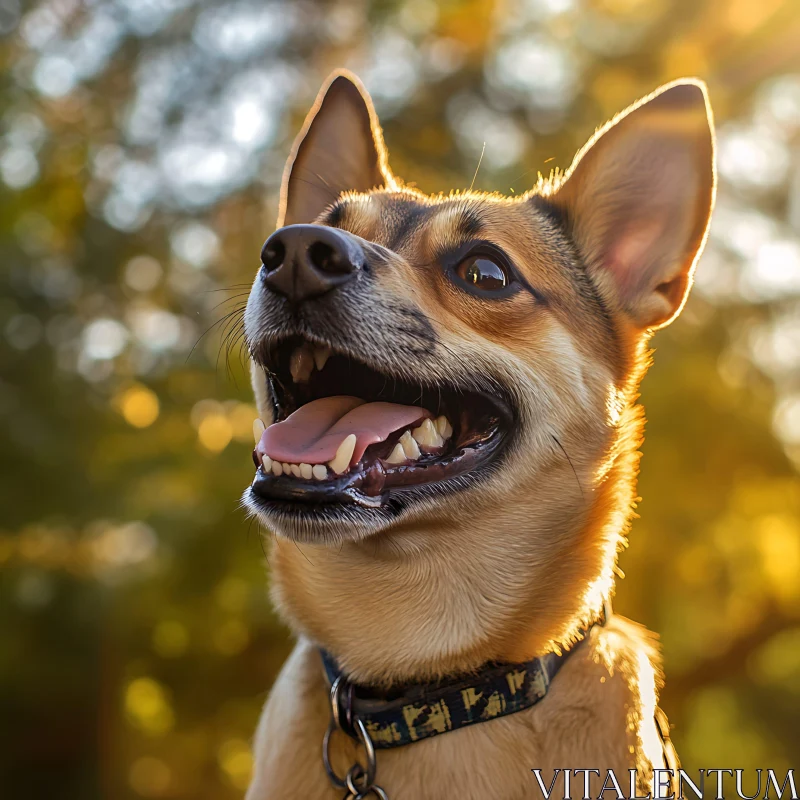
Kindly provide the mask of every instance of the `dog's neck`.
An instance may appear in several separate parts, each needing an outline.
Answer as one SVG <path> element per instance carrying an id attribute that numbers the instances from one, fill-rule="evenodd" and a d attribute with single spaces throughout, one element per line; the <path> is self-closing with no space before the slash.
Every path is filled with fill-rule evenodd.
<path id="1" fill-rule="evenodd" d="M 377 685 L 436 680 L 448 675 L 476 670 L 489 661 L 509 663 L 526 661 L 574 641 L 580 631 L 602 614 L 603 594 L 576 591 L 580 585 L 608 586 L 608 576 L 599 573 L 588 576 L 587 566 L 598 562 L 567 559 L 552 573 L 553 587 L 528 587 L 515 573 L 512 555 L 487 548 L 488 531 L 439 528 L 435 533 L 411 528 L 402 533 L 402 548 L 396 532 L 390 541 L 350 543 L 335 548 L 308 546 L 276 539 L 270 556 L 274 600 L 295 631 L 301 631 L 334 654 L 343 669 L 354 682 Z M 505 564 L 508 581 L 485 581 L 487 575 L 503 576 Z"/>

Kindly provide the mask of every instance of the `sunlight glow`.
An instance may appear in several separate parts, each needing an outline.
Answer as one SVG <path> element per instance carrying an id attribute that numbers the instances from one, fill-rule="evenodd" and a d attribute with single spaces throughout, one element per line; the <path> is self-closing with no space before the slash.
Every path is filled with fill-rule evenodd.
<path id="1" fill-rule="evenodd" d="M 225 741 L 218 750 L 218 761 L 226 777 L 234 787 L 242 791 L 247 789 L 251 777 L 253 765 L 252 749 L 248 742 L 242 739 L 235 738 Z"/>
<path id="2" fill-rule="evenodd" d="M 773 422 L 776 434 L 787 443 L 800 446 L 800 394 L 791 394 L 782 398 L 777 405 L 773 417 Z"/>
<path id="3" fill-rule="evenodd" d="M 476 98 L 468 95 L 454 97 L 448 108 L 448 115 L 452 126 L 455 130 L 460 147 L 473 158 L 478 159 L 483 152 L 483 163 L 493 169 L 501 169 L 509 167 L 520 160 L 529 138 L 511 116 L 498 113 Z"/>
<path id="4" fill-rule="evenodd" d="M 201 269 L 208 267 L 218 254 L 220 246 L 219 238 L 211 228 L 199 222 L 189 221 L 177 227 L 173 231 L 170 237 L 170 245 L 175 255 L 194 267 Z"/>
<path id="5" fill-rule="evenodd" d="M 770 129 L 738 124 L 729 124 L 722 127 L 718 134 L 718 167 L 721 175 L 735 185 L 745 188 L 764 189 L 774 188 L 785 180 L 790 163 L 790 153 L 784 142 L 775 136 Z"/>
<path id="6" fill-rule="evenodd" d="M 496 55 L 491 68 L 490 76 L 493 82 L 517 93 L 521 100 L 536 107 L 549 108 L 560 108 L 570 104 L 577 87 L 576 64 L 561 44 L 542 35 L 533 35 L 508 41 L 501 46 Z"/>
<path id="7" fill-rule="evenodd" d="M 201 13 L 196 24 L 194 36 L 199 45 L 215 54 L 231 60 L 244 60 L 269 47 L 279 45 L 288 35 L 293 19 L 290 8 L 276 3 L 260 3 L 238 2 L 219 8 L 210 8 Z"/>
<path id="8" fill-rule="evenodd" d="M 226 416 L 222 414 L 209 414 L 203 418 L 198 427 L 197 432 L 198 440 L 204 448 L 213 453 L 219 452 L 225 449 L 230 442 L 233 436 L 232 426 Z"/>
<path id="9" fill-rule="evenodd" d="M 114 403 L 128 424 L 137 428 L 146 428 L 153 424 L 159 416 L 160 406 L 158 398 L 155 393 L 143 386 L 135 386 L 128 389 L 114 399 Z"/>
<path id="10" fill-rule="evenodd" d="M 762 245 L 758 250 L 757 258 L 748 264 L 744 276 L 745 285 L 759 297 L 767 299 L 791 293 L 795 294 L 800 293 L 800 242 L 790 239 L 780 239 Z"/>
<path id="11" fill-rule="evenodd" d="M 131 681 L 126 688 L 124 700 L 126 715 L 129 723 L 151 736 L 162 736 L 173 727 L 175 720 L 174 713 L 166 689 L 154 679 L 149 677 L 141 677 Z"/>
<path id="12" fill-rule="evenodd" d="M 662 743 L 654 723 L 657 700 L 655 689 L 656 681 L 655 672 L 646 652 L 639 650 L 638 655 L 638 688 L 641 705 L 638 729 L 638 736 L 644 755 L 654 766 L 659 767 L 663 764 L 663 756 Z"/>
<path id="13" fill-rule="evenodd" d="M 119 321 L 109 318 L 100 318 L 87 325 L 83 334 L 83 350 L 89 358 L 99 360 L 113 359 L 121 353 L 126 346 L 129 336 L 127 329 Z"/>

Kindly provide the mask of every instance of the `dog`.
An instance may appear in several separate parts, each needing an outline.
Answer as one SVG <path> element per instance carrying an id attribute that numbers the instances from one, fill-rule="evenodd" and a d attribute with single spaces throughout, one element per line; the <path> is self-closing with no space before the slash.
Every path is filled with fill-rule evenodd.
<path id="1" fill-rule="evenodd" d="M 243 496 L 246 509 L 274 534 L 269 555 L 273 602 L 298 639 L 266 702 L 254 742 L 254 774 L 246 799 L 388 797 L 392 800 L 513 800 L 559 792 L 572 771 L 574 796 L 596 796 L 609 769 L 620 779 L 635 771 L 629 792 L 653 789 L 655 771 L 676 764 L 656 695 L 663 684 L 656 636 L 610 611 L 617 555 L 631 527 L 644 420 L 637 389 L 651 361 L 650 336 L 679 316 L 707 235 L 715 195 L 714 126 L 705 85 L 694 78 L 669 83 L 633 105 L 596 132 L 565 172 L 555 172 L 521 197 L 465 191 L 429 197 L 394 177 L 372 102 L 357 77 L 338 71 L 323 88 L 298 137 L 284 172 L 277 231 L 268 238 L 243 317 L 256 402 L 256 477 Z"/>

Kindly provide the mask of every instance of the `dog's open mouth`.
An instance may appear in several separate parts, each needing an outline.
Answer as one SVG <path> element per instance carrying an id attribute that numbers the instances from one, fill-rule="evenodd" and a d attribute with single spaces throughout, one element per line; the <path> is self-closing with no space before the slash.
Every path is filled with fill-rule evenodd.
<path id="1" fill-rule="evenodd" d="M 426 382 L 422 375 L 416 384 L 377 370 L 352 355 L 294 337 L 272 347 L 263 360 L 276 421 L 266 429 L 260 420 L 255 420 L 256 445 L 253 456 L 257 471 L 251 492 L 262 501 L 279 502 L 283 512 L 294 504 L 330 505 L 348 503 L 375 508 L 386 505 L 392 496 L 428 487 L 448 485 L 488 464 L 512 427 L 509 405 L 497 394 Z"/>

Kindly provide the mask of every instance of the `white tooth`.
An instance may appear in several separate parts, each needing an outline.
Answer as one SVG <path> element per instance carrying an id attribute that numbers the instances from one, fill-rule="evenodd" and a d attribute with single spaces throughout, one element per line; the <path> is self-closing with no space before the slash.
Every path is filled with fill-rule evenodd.
<path id="1" fill-rule="evenodd" d="M 427 435 L 435 441 L 441 439 L 435 426 L 433 422 L 430 418 L 426 418 L 423 422 L 420 427 L 425 431 Z"/>
<path id="2" fill-rule="evenodd" d="M 314 348 L 314 362 L 318 371 L 322 371 L 331 353 L 330 348 L 325 346 L 318 346 Z"/>
<path id="3" fill-rule="evenodd" d="M 421 426 L 417 428 L 414 428 L 411 432 L 413 439 L 420 445 L 427 445 L 427 437 L 426 433 Z"/>
<path id="4" fill-rule="evenodd" d="M 286 462 L 282 462 L 282 470 L 283 474 L 288 475 L 292 474 L 291 473 L 291 464 L 290 464 Z"/>
<path id="5" fill-rule="evenodd" d="M 282 475 L 283 471 L 281 462 L 274 460 L 271 466 L 273 475 L 278 476 Z"/>
<path id="6" fill-rule="evenodd" d="M 412 431 L 412 436 L 421 447 L 426 451 L 443 446 L 443 441 L 430 419 L 425 419 L 423 423 L 417 428 Z"/>
<path id="7" fill-rule="evenodd" d="M 386 463 L 393 464 L 398 464 L 406 462 L 407 458 L 402 446 L 399 441 L 394 448 L 386 459 L 385 458 Z"/>
<path id="8" fill-rule="evenodd" d="M 300 466 L 297 464 L 291 464 L 290 467 L 292 475 L 299 478 L 301 475 Z"/>
<path id="9" fill-rule="evenodd" d="M 265 424 L 260 418 L 256 418 L 253 423 L 253 432 L 256 445 L 260 442 L 261 437 L 264 432 L 266 428 Z"/>
<path id="10" fill-rule="evenodd" d="M 301 476 L 303 479 L 310 480 L 313 474 L 312 465 L 305 463 L 301 463 L 299 466 Z"/>
<path id="11" fill-rule="evenodd" d="M 325 480 L 327 477 L 327 469 L 325 465 L 321 464 L 317 464 L 313 466 L 312 471 L 313 477 L 317 480 Z"/>
<path id="12" fill-rule="evenodd" d="M 295 349 L 290 358 L 290 370 L 294 383 L 307 383 L 314 368 L 314 359 L 313 352 L 309 344 L 305 343 Z"/>
<path id="13" fill-rule="evenodd" d="M 271 472 L 272 468 L 272 459 L 267 455 L 262 456 L 262 464 L 265 474 Z"/>
<path id="14" fill-rule="evenodd" d="M 402 447 L 407 458 L 412 460 L 419 459 L 421 452 L 417 443 L 412 437 L 408 429 L 400 438 L 399 443 Z"/>
<path id="15" fill-rule="evenodd" d="M 349 468 L 351 459 L 354 451 L 357 439 L 355 434 L 349 434 L 340 445 L 334 458 L 329 463 L 330 468 L 336 473 L 340 474 L 344 472 Z"/>
<path id="16" fill-rule="evenodd" d="M 448 420 L 443 414 L 435 420 L 435 426 L 437 431 L 444 441 L 445 440 L 449 439 L 453 432 L 453 429 Z"/>

